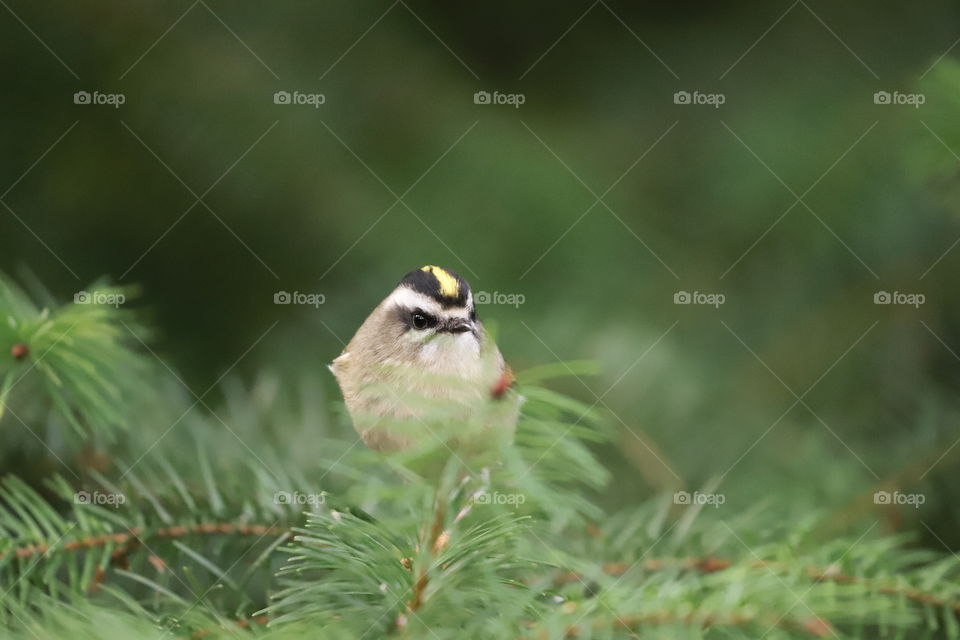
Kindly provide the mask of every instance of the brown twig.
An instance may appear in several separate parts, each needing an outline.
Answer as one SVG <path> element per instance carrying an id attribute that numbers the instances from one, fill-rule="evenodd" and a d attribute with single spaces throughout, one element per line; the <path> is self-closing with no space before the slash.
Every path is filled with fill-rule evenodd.
<path id="1" fill-rule="evenodd" d="M 636 566 L 648 571 L 660 571 L 669 568 L 680 568 L 684 570 L 698 570 L 704 573 L 710 573 L 731 567 L 732 562 L 726 560 L 709 557 L 704 559 L 690 557 L 686 558 L 663 558 L 646 560 L 641 563 L 634 565 L 626 563 L 609 563 L 602 565 L 601 569 L 605 574 L 613 576 L 621 576 Z M 559 575 L 555 580 L 555 584 L 561 585 L 582 580 L 583 576 L 575 572 L 571 571 Z"/>
<path id="2" fill-rule="evenodd" d="M 794 621 L 754 615 L 736 614 L 721 616 L 688 614 L 680 615 L 669 612 L 659 612 L 614 618 L 608 621 L 610 626 L 632 632 L 637 632 L 646 626 L 676 624 L 696 625 L 703 628 L 716 627 L 747 627 L 759 624 L 800 631 L 819 638 L 835 635 L 832 625 L 826 620 L 816 617 L 800 621 Z M 577 638 L 585 631 L 575 624 L 568 627 L 562 635 L 566 638 Z M 537 638 L 547 638 L 547 635 L 539 634 Z M 536 623 L 528 623 L 532 627 Z"/>
<path id="3" fill-rule="evenodd" d="M 244 618 L 234 621 L 237 627 L 245 629 L 255 626 L 266 626 L 270 621 L 268 617 L 263 615 L 250 618 Z M 197 639 L 205 637 L 213 633 L 213 631 L 201 629 L 193 632 L 191 635 L 192 638 Z"/>
<path id="4" fill-rule="evenodd" d="M 805 571 L 806 575 L 816 581 L 829 581 L 845 584 L 857 584 L 873 588 L 883 595 L 900 596 L 917 603 L 938 607 L 947 607 L 960 615 L 960 602 L 947 600 L 918 589 L 876 584 L 876 580 L 849 575 L 832 568 L 808 567 Z M 650 559 L 636 565 L 624 563 L 609 563 L 602 566 L 602 570 L 606 575 L 621 576 L 636 566 L 648 571 L 660 571 L 669 568 L 679 568 L 683 570 L 694 570 L 706 573 L 721 571 L 733 566 L 733 561 L 727 559 L 711 557 L 704 558 L 687 557 L 683 558 L 668 558 Z M 754 561 L 748 564 L 751 568 L 772 570 L 782 572 L 788 571 L 791 567 L 785 563 L 779 562 Z M 560 585 L 583 580 L 583 576 L 575 572 L 566 572 L 555 578 L 555 584 Z"/>
<path id="5" fill-rule="evenodd" d="M 440 552 L 445 543 L 440 544 L 442 538 L 449 539 L 449 534 L 444 537 L 444 522 L 446 510 L 446 505 L 438 498 L 436 504 L 435 517 L 426 542 L 432 556 Z M 415 612 L 422 606 L 425 591 L 429 581 L 427 566 L 419 566 L 411 600 L 407 606 L 408 611 Z"/>
<path id="6" fill-rule="evenodd" d="M 196 525 L 167 527 L 153 530 L 137 527 L 130 529 L 126 532 L 87 537 L 65 543 L 58 548 L 67 551 L 78 551 L 101 547 L 112 543 L 118 545 L 117 553 L 122 557 L 126 555 L 140 544 L 140 540 L 145 536 L 149 538 L 171 539 L 194 535 L 224 535 L 261 536 L 277 533 L 286 533 L 288 529 L 255 524 L 211 523 L 201 523 Z M 0 553 L 0 559 L 10 555 L 22 559 L 44 554 L 51 550 L 51 546 L 44 544 L 23 546 L 7 553 Z"/>
<path id="7" fill-rule="evenodd" d="M 447 506 L 440 498 L 440 492 L 438 492 L 436 501 L 435 514 L 428 536 L 422 543 L 429 552 L 431 557 L 438 557 L 450 543 L 451 531 L 445 525 Z M 425 592 L 429 582 L 428 566 L 418 566 L 411 599 L 406 608 L 408 612 L 415 613 L 424 603 Z M 464 505 L 454 517 L 452 523 L 456 524 L 470 513 L 478 496 L 486 490 L 486 481 L 480 488 L 472 494 L 466 505 Z M 395 625 L 398 629 L 402 629 L 406 626 L 407 620 L 405 614 L 399 614 L 395 621 Z M 409 570 L 412 568 L 412 561 L 406 558 L 401 561 L 404 567 Z M 468 479 L 463 478 L 464 484 Z"/>

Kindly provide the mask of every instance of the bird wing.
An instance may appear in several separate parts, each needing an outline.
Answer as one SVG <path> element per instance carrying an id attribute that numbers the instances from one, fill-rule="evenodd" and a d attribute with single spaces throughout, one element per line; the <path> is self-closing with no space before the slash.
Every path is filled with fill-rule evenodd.
<path id="1" fill-rule="evenodd" d="M 491 390 L 491 394 L 494 398 L 498 398 L 502 397 L 515 381 L 516 377 L 511 368 L 508 364 L 504 363 L 501 373 Z"/>
<path id="2" fill-rule="evenodd" d="M 328 367 L 337 377 L 344 369 L 346 364 L 350 357 L 350 353 L 348 351 L 344 351 L 341 355 L 334 359 Z"/>

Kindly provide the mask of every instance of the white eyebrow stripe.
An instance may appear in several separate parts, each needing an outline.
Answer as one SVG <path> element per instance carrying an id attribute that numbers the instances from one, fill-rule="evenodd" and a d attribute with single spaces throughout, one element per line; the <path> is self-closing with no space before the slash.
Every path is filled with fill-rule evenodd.
<path id="1" fill-rule="evenodd" d="M 412 310 L 418 308 L 432 315 L 436 316 L 441 313 L 441 306 L 433 299 L 406 286 L 399 286 L 387 299 L 388 303 L 393 303 L 407 308 Z"/>
<path id="2" fill-rule="evenodd" d="M 406 286 L 399 286 L 387 299 L 387 303 L 402 306 L 411 310 L 418 308 L 431 315 L 439 317 L 468 317 L 469 313 L 468 309 L 456 307 L 444 309 L 432 298 L 414 290 Z"/>

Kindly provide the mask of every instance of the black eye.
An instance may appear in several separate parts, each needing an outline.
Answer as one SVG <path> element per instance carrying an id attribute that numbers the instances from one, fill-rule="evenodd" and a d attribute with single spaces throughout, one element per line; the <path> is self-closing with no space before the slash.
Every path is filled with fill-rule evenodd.
<path id="1" fill-rule="evenodd" d="M 434 321 L 433 317 L 418 310 L 413 312 L 411 316 L 411 321 L 414 328 L 418 330 L 422 330 L 432 325 Z"/>

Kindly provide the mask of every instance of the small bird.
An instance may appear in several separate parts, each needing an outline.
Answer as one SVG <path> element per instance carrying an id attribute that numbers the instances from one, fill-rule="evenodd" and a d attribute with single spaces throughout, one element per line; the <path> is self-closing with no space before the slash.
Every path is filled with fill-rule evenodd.
<path id="1" fill-rule="evenodd" d="M 429 264 L 406 275 L 393 291 L 375 308 L 330 367 L 339 384 L 355 428 L 369 448 L 382 451 L 403 450 L 434 436 L 457 445 L 489 438 L 491 434 L 512 438 L 522 399 L 511 387 L 514 378 L 492 338 L 488 335 L 478 317 L 470 285 L 453 271 Z"/>

